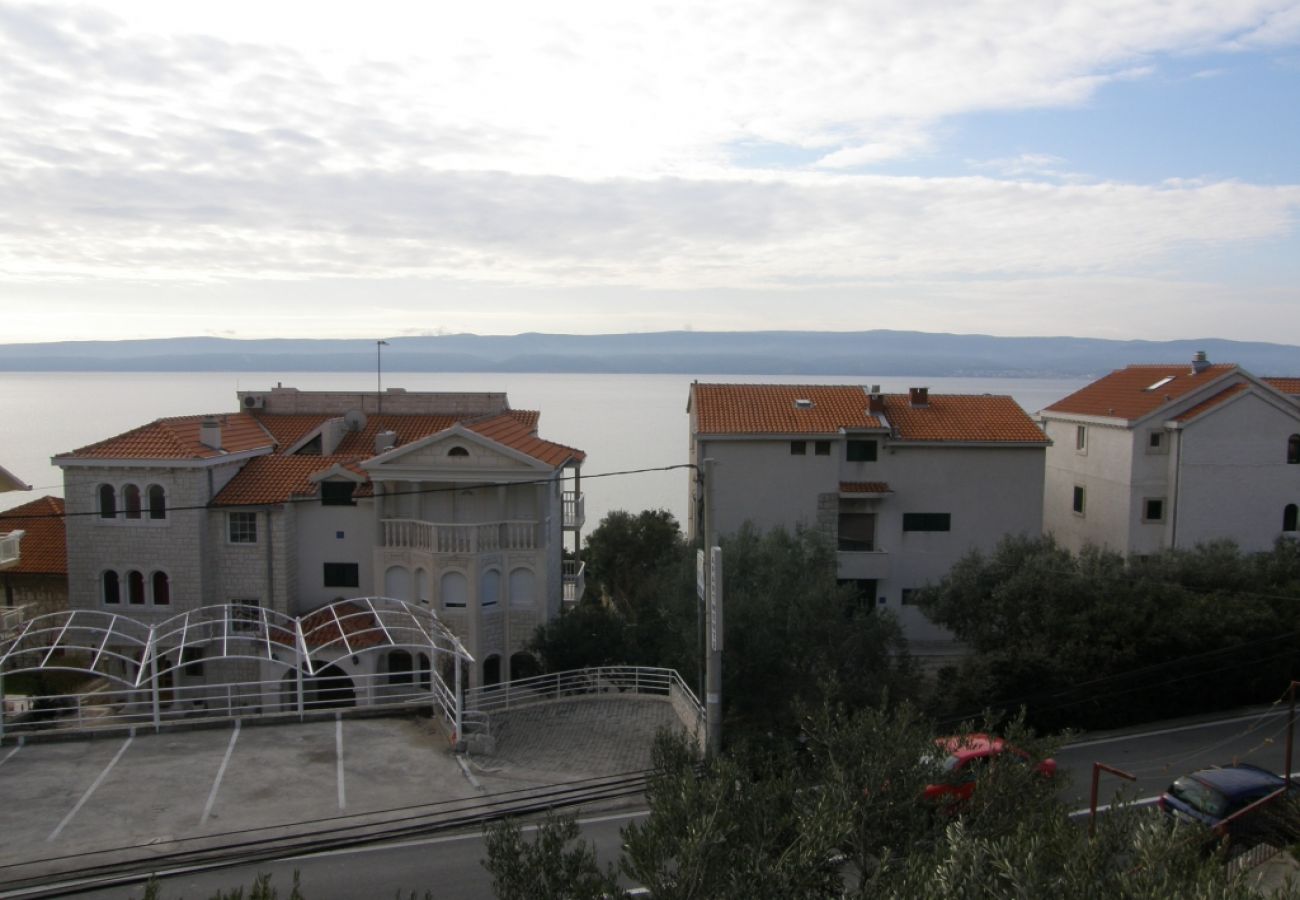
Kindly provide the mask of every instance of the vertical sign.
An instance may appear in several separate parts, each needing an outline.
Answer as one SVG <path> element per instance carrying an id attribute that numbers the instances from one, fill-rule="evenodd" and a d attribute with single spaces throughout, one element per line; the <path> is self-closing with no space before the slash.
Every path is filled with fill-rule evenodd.
<path id="1" fill-rule="evenodd" d="M 705 552 L 702 548 L 697 550 L 696 564 L 697 590 L 697 594 L 700 600 L 704 600 L 706 596 L 705 561 Z"/>
<path id="2" fill-rule="evenodd" d="M 720 652 L 723 648 L 723 624 L 722 601 L 723 588 L 722 567 L 722 553 L 720 547 L 714 546 L 710 550 L 709 606 L 710 647 L 712 652 Z"/>

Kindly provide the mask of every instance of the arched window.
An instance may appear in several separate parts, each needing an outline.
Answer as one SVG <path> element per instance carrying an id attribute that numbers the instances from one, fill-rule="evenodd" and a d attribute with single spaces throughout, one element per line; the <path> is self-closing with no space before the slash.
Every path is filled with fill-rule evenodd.
<path id="1" fill-rule="evenodd" d="M 1285 532 L 1294 532 L 1298 530 L 1298 505 L 1293 503 L 1286 506 L 1284 510 L 1283 524 L 1282 529 Z"/>
<path id="2" fill-rule="evenodd" d="M 153 484 L 148 486 L 148 501 L 149 515 L 150 519 L 158 520 L 166 518 L 166 502 L 164 489 L 161 485 Z"/>
<path id="3" fill-rule="evenodd" d="M 534 573 L 528 568 L 517 568 L 511 571 L 509 578 L 509 602 L 512 607 L 531 607 L 535 605 L 536 593 Z"/>
<path id="4" fill-rule="evenodd" d="M 463 608 L 467 606 L 469 593 L 468 588 L 468 581 L 465 575 L 459 572 L 449 571 L 442 576 L 440 584 L 440 594 L 444 608 Z"/>
<path id="5" fill-rule="evenodd" d="M 1293 434 L 1288 438 L 1287 453 L 1287 464 L 1300 464 L 1300 434 Z"/>
<path id="6" fill-rule="evenodd" d="M 386 596 L 407 602 L 412 601 L 411 580 L 411 575 L 409 570 L 402 566 L 391 566 L 386 570 L 384 578 L 384 592 Z"/>
<path id="7" fill-rule="evenodd" d="M 101 518 L 111 519 L 116 517 L 116 491 L 113 485 L 109 484 L 103 484 L 98 488 L 99 513 Z"/>
<path id="8" fill-rule="evenodd" d="M 500 596 L 501 577 L 499 570 L 489 569 L 483 575 L 481 581 L 481 607 L 497 606 Z"/>
<path id="9" fill-rule="evenodd" d="M 139 605 L 145 603 L 145 580 L 143 574 L 137 570 L 128 571 L 127 578 L 127 584 L 128 600 L 130 604 Z"/>
<path id="10" fill-rule="evenodd" d="M 499 684 L 501 680 L 501 659 L 499 655 L 491 655 L 484 660 L 483 667 L 483 685 L 487 686 Z"/>
<path id="11" fill-rule="evenodd" d="M 155 571 L 152 576 L 152 597 L 154 605 L 170 605 L 170 583 L 169 576 L 164 571 Z"/>
<path id="12" fill-rule="evenodd" d="M 120 584 L 118 572 L 110 570 L 104 572 L 102 576 L 102 599 L 105 604 L 118 605 L 121 601 Z"/>
<path id="13" fill-rule="evenodd" d="M 447 455 L 450 457 L 469 457 L 469 452 L 465 447 L 457 445 L 450 448 Z"/>
<path id="14" fill-rule="evenodd" d="M 122 491 L 122 498 L 125 516 L 128 519 L 140 519 L 142 511 L 141 496 L 140 490 L 138 486 L 134 484 L 126 484 Z"/>

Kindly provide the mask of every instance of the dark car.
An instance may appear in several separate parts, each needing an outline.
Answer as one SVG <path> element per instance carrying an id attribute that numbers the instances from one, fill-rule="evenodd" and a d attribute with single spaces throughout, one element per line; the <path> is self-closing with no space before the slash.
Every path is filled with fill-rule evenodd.
<path id="1" fill-rule="evenodd" d="M 1212 827 L 1217 826 L 1226 818 L 1286 786 L 1286 780 L 1277 774 L 1257 766 L 1243 763 L 1204 769 L 1177 778 L 1157 801 L 1160 809 L 1176 819 L 1200 823 Z"/>

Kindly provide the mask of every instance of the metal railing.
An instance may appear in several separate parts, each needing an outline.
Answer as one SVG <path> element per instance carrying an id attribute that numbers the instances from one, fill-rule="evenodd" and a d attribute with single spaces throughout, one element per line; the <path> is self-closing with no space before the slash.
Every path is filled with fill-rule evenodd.
<path id="1" fill-rule="evenodd" d="M 445 683 L 427 670 L 405 672 L 298 679 L 292 671 L 279 680 L 216 684 L 197 684 L 158 688 L 156 703 L 151 687 L 135 689 L 113 684 L 88 693 L 6 697 L 0 715 L 0 733 L 7 735 L 59 730 L 80 731 L 129 725 L 158 725 L 188 720 L 244 718 L 288 714 L 302 716 L 309 712 L 352 707 L 404 710 L 430 705 L 449 722 L 455 722 L 455 697 Z"/>
<path id="2" fill-rule="evenodd" d="M 25 620 L 26 604 L 10 607 L 0 607 L 0 640 L 7 638 L 21 626 Z"/>
<path id="3" fill-rule="evenodd" d="M 563 602 L 568 605 L 575 604 L 581 600 L 585 592 L 585 562 L 570 560 L 564 560 L 562 566 Z"/>
<path id="4" fill-rule="evenodd" d="M 671 699 L 675 691 L 680 693 L 703 714 L 703 710 L 693 693 L 674 669 L 627 666 L 610 666 L 564 671 L 493 685 L 475 687 L 465 692 L 465 710 L 490 713 L 519 708 L 562 699 L 594 694 L 618 694 L 651 695 Z"/>
<path id="5" fill-rule="evenodd" d="M 25 533 L 22 529 L 0 534 L 0 569 L 15 564 L 21 560 L 21 540 Z"/>
<path id="6" fill-rule="evenodd" d="M 562 499 L 562 525 L 566 528 L 579 528 L 585 523 L 585 499 L 582 492 L 574 491 L 564 491 Z"/>
<path id="7" fill-rule="evenodd" d="M 1230 865 L 1239 872 L 1262 865 L 1300 841 L 1300 792 L 1284 787 L 1225 818 L 1211 829 L 1202 840 L 1207 851 L 1213 850 L 1226 843 L 1226 857 Z"/>
<path id="8" fill-rule="evenodd" d="M 383 546 L 387 548 L 410 549 L 429 553 L 466 554 L 504 550 L 535 550 L 540 546 L 538 522 L 528 520 L 505 520 L 482 523 L 438 523 L 412 519 L 383 519 L 382 524 Z"/>

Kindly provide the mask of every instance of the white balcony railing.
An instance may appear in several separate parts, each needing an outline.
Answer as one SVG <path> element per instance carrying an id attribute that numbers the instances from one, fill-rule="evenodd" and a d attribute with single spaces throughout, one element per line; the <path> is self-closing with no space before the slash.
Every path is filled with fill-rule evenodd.
<path id="1" fill-rule="evenodd" d="M 585 497 L 582 492 L 574 491 L 564 491 L 563 496 L 563 528 L 581 528 L 585 521 Z"/>
<path id="2" fill-rule="evenodd" d="M 567 605 L 577 604 L 582 598 L 585 592 L 585 562 L 565 559 L 563 563 L 563 602 Z"/>
<path id="3" fill-rule="evenodd" d="M 20 546 L 22 537 L 26 533 L 21 530 L 0 534 L 0 569 L 9 567 L 18 563 L 21 557 Z"/>
<path id="4" fill-rule="evenodd" d="M 515 520 L 468 524 L 436 523 L 410 519 L 385 519 L 382 523 L 383 546 L 387 548 L 408 549 L 440 554 L 469 554 L 507 550 L 533 550 L 539 547 L 539 526 L 535 521 Z"/>

